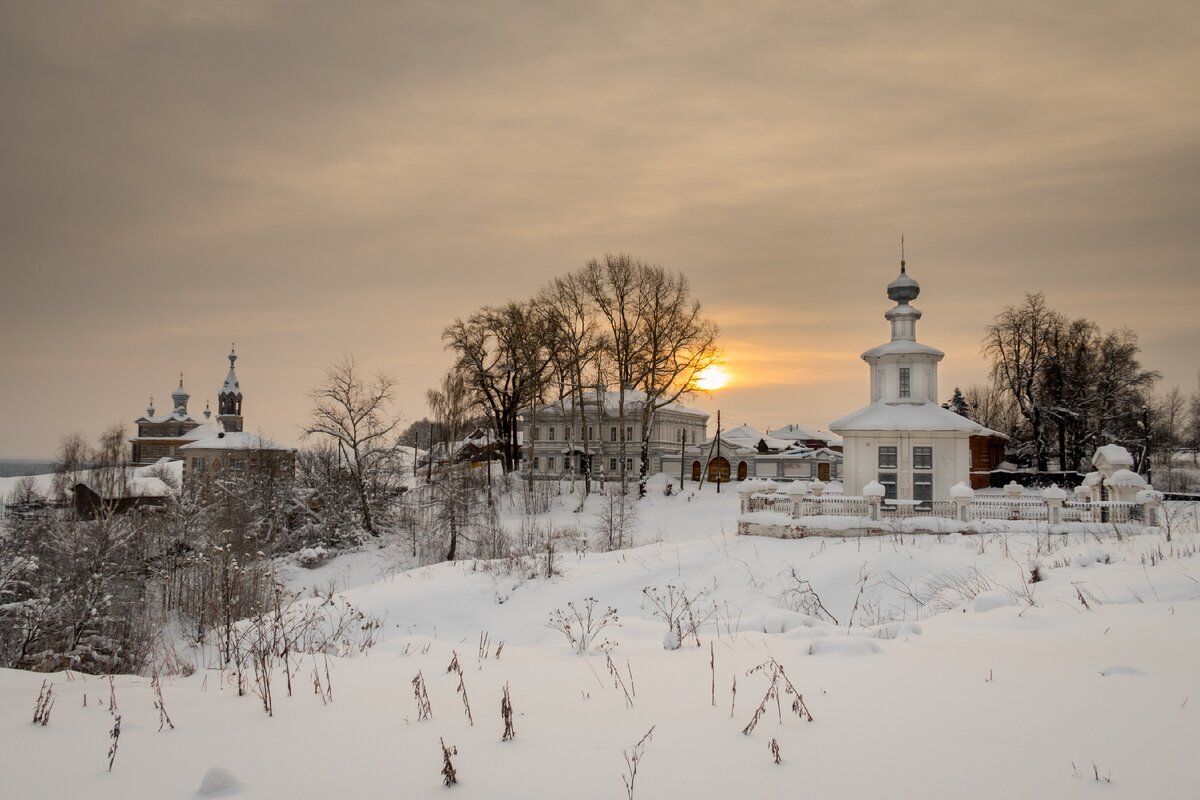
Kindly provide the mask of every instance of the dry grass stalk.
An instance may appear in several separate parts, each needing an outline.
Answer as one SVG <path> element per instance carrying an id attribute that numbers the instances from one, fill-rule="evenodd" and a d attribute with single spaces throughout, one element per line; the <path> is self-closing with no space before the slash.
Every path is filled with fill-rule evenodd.
<path id="1" fill-rule="evenodd" d="M 430 702 L 427 693 L 422 673 L 419 671 L 412 681 L 414 689 L 414 694 L 418 708 L 418 721 L 428 720 L 432 718 L 432 714 Z"/>
<path id="2" fill-rule="evenodd" d="M 502 737 L 502 741 L 508 741 L 515 738 L 515 730 L 513 724 L 513 711 L 509 691 L 509 686 L 506 682 L 503 689 L 503 693 L 501 705 L 501 713 L 504 724 L 504 731 Z"/>
<path id="3" fill-rule="evenodd" d="M 772 755 L 775 764 L 781 764 L 781 759 L 780 748 L 776 738 L 772 738 L 768 744 L 769 751 Z"/>
<path id="4" fill-rule="evenodd" d="M 607 649 L 605 651 L 607 668 L 614 681 L 614 689 L 619 688 L 622 690 L 627 704 L 627 708 L 634 708 L 633 698 L 629 689 L 627 688 L 619 670 L 611 658 L 611 654 Z"/>
<path id="5" fill-rule="evenodd" d="M 644 753 L 645 744 L 651 739 L 656 726 L 651 727 L 632 749 L 632 754 L 627 751 L 623 751 L 627 772 L 623 779 L 627 794 L 627 800 L 633 800 L 635 783 L 639 765 Z"/>
<path id="6" fill-rule="evenodd" d="M 770 683 L 761 703 L 756 709 L 751 719 L 742 731 L 744 735 L 749 735 L 765 713 L 770 700 L 775 699 L 780 723 L 782 723 L 782 715 L 780 697 L 780 683 L 782 682 L 784 693 L 794 697 L 790 709 L 802 719 L 811 722 L 813 718 L 806 705 L 801 694 L 789 680 L 781 664 L 772 658 L 748 671 L 748 675 L 758 672 L 769 674 Z"/>
<path id="7" fill-rule="evenodd" d="M 43 680 L 35 706 L 33 718 L 33 723 L 43 726 L 47 725 L 50 717 L 50 713 L 54 703 L 53 690 L 53 684 Z"/>
<path id="8" fill-rule="evenodd" d="M 119 739 L 121 731 L 121 721 L 122 717 L 114 711 L 110 711 L 114 720 L 113 726 L 110 731 L 109 735 L 111 742 L 108 752 L 108 771 L 111 773 L 118 747 Z"/>
<path id="9" fill-rule="evenodd" d="M 443 778 L 444 785 L 448 787 L 457 783 L 457 774 L 455 769 L 451 760 L 451 756 L 457 755 L 457 747 L 452 745 L 448 748 L 445 744 L 443 739 L 439 738 L 441 745 L 443 760 L 443 767 L 441 771 Z"/>
<path id="10" fill-rule="evenodd" d="M 165 726 L 174 731 L 175 727 L 165 708 L 165 703 L 162 692 L 161 681 L 158 673 L 156 670 L 152 675 L 152 685 L 155 697 L 154 702 L 154 706 L 159 712 L 160 722 L 158 730 L 161 732 Z"/>

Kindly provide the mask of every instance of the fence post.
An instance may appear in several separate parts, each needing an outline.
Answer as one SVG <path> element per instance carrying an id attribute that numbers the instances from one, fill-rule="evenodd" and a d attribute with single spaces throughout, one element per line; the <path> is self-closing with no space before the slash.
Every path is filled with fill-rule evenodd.
<path id="1" fill-rule="evenodd" d="M 873 480 L 862 489 L 862 494 L 868 504 L 869 517 L 873 521 L 879 522 L 881 518 L 880 508 L 882 499 L 886 493 L 885 487 L 877 481 Z"/>
<path id="2" fill-rule="evenodd" d="M 1163 494 L 1150 487 L 1140 491 L 1136 494 L 1136 500 L 1142 505 L 1143 519 L 1143 528 L 1154 527 L 1158 527 L 1158 509 L 1163 498 Z"/>
<path id="3" fill-rule="evenodd" d="M 974 490 L 964 482 L 960 482 L 951 487 L 950 494 L 955 507 L 955 518 L 961 522 L 968 522 L 970 504 L 974 496 Z"/>
<path id="4" fill-rule="evenodd" d="M 744 514 L 751 511 L 751 503 L 753 494 L 758 490 L 759 483 L 756 479 L 752 479 L 742 482 L 738 487 L 737 492 L 739 497 L 740 509 L 740 513 Z"/>
<path id="5" fill-rule="evenodd" d="M 1047 518 L 1049 525 L 1054 526 L 1061 525 L 1062 519 L 1062 509 L 1066 496 L 1066 492 L 1055 484 L 1043 490 L 1042 494 L 1047 506 Z"/>

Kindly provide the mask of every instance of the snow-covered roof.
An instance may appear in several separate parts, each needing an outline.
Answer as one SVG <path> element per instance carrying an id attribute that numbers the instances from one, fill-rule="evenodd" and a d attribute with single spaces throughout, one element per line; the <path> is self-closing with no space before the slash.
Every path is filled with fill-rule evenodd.
<path id="1" fill-rule="evenodd" d="M 639 413 L 642 405 L 645 401 L 645 393 L 639 390 L 624 390 L 625 413 L 628 417 L 635 410 Z M 619 410 L 622 392 L 617 391 L 605 391 L 602 395 L 605 415 L 616 416 Z M 659 411 L 668 411 L 708 419 L 709 413 L 688 407 L 678 402 L 673 402 L 659 409 Z M 584 394 L 584 409 L 590 411 L 597 406 L 597 393 L 593 390 L 586 390 Z M 546 413 L 553 414 L 562 412 L 559 403 L 550 403 L 538 408 L 538 414 Z M 570 413 L 576 409 L 576 399 L 572 397 L 564 400 L 563 405 Z"/>
<path id="2" fill-rule="evenodd" d="M 142 416 L 134 421 L 138 424 L 158 424 L 170 422 L 197 422 L 194 417 L 187 413 L 181 413 L 177 409 L 167 413 L 159 414 L 152 416 Z"/>
<path id="3" fill-rule="evenodd" d="M 910 340 L 897 339 L 887 342 L 862 353 L 861 358 L 867 360 L 886 355 L 931 355 L 940 359 L 945 355 L 943 351 L 925 344 Z"/>
<path id="4" fill-rule="evenodd" d="M 170 487 L 163 481 L 156 477 L 140 476 L 126 476 L 122 479 L 112 480 L 95 480 L 91 475 L 79 482 L 105 500 L 109 500 L 139 497 L 167 497 L 171 492 Z"/>
<path id="5" fill-rule="evenodd" d="M 240 394 L 240 384 L 232 366 L 218 395 Z"/>
<path id="6" fill-rule="evenodd" d="M 843 442 L 840 437 L 816 425 L 796 423 L 792 423 L 777 429 L 768 431 L 768 435 L 784 440 L 795 441 L 821 440 L 831 445 L 839 445 Z"/>
<path id="7" fill-rule="evenodd" d="M 1108 478 L 1108 484 L 1112 486 L 1143 488 L 1147 486 L 1145 479 L 1128 469 L 1122 468 L 1114 472 L 1112 476 Z"/>
<path id="8" fill-rule="evenodd" d="M 225 432 L 181 446 L 179 450 L 270 450 L 285 451 L 291 449 L 261 434 L 248 432 Z"/>
<path id="9" fill-rule="evenodd" d="M 840 433 L 855 431 L 958 431 L 978 435 L 990 435 L 995 433 L 971 420 L 932 403 L 904 403 L 890 404 L 884 401 L 878 401 L 830 423 L 830 429 Z"/>
<path id="10" fill-rule="evenodd" d="M 1097 448 L 1092 458 L 1092 463 L 1098 467 L 1102 465 L 1113 467 L 1132 467 L 1134 462 L 1132 456 L 1126 448 L 1115 444 L 1109 444 Z"/>

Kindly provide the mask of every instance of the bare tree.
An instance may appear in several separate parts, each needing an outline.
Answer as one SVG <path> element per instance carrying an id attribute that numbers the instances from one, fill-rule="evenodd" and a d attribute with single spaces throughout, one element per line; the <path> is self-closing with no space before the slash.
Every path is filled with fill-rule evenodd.
<path id="1" fill-rule="evenodd" d="M 1048 468 L 1047 445 L 1045 432 L 1046 416 L 1039 388 L 1043 372 L 1051 355 L 1050 332 L 1064 323 L 1062 317 L 1047 306 L 1044 294 L 1027 294 L 1022 305 L 1006 307 L 986 329 L 983 345 L 984 354 L 993 359 L 992 378 L 1014 398 L 1021 413 L 1030 426 L 1030 438 L 1037 469 L 1044 472 Z"/>
<path id="2" fill-rule="evenodd" d="M 626 482 L 627 446 L 626 403 L 627 391 L 633 388 L 636 357 L 641 348 L 644 329 L 638 295 L 639 274 L 645 265 L 625 254 L 606 254 L 603 262 L 593 259 L 586 264 L 579 276 L 581 284 L 592 300 L 606 324 L 604 350 L 615 377 L 618 391 L 619 473 L 622 487 Z"/>
<path id="3" fill-rule="evenodd" d="M 510 302 L 500 307 L 485 307 L 464 320 L 456 320 L 443 331 L 443 338 L 456 357 L 456 366 L 462 373 L 471 389 L 473 402 L 486 412 L 498 437 L 505 472 L 512 472 L 519 464 L 519 448 L 517 440 L 517 418 L 535 394 L 550 363 L 549 351 L 546 345 L 544 320 L 534 311 L 531 303 Z"/>
<path id="4" fill-rule="evenodd" d="M 60 440 L 58 452 L 54 465 L 53 492 L 55 502 L 68 502 L 71 498 L 73 489 L 81 481 L 89 460 L 90 448 L 85 436 L 81 433 L 76 432 L 63 435 Z"/>
<path id="5" fill-rule="evenodd" d="M 1188 412 L 1187 439 L 1193 453 L 1193 464 L 1197 463 L 1200 452 L 1200 375 L 1198 375 L 1196 388 L 1190 398 Z"/>
<path id="6" fill-rule="evenodd" d="M 644 393 L 644 400 L 641 406 L 641 440 L 639 496 L 645 496 L 649 470 L 649 450 L 657 411 L 696 391 L 698 374 L 717 361 L 719 354 L 716 344 L 717 328 L 716 323 L 702 315 L 700 302 L 692 297 L 689 282 L 682 273 L 672 273 L 656 265 L 643 267 L 639 272 L 638 297 L 644 328 L 641 347 L 634 361 L 635 376 L 633 385 Z"/>
<path id="7" fill-rule="evenodd" d="M 392 438 L 401 420 L 389 410 L 393 399 L 394 379 L 382 373 L 369 380 L 364 378 L 352 355 L 346 354 L 327 369 L 324 383 L 309 392 L 313 404 L 310 420 L 304 430 L 304 437 L 327 437 L 334 442 L 352 478 L 358 500 L 361 525 L 370 535 L 377 535 L 376 505 L 390 498 L 391 477 L 385 468 L 389 452 L 396 446 Z"/>
<path id="8" fill-rule="evenodd" d="M 1187 401 L 1179 387 L 1173 387 L 1169 392 L 1153 401 L 1151 407 L 1151 431 L 1152 435 L 1151 446 L 1152 451 L 1159 453 L 1166 472 L 1166 488 L 1173 488 L 1172 483 L 1175 452 L 1185 440 Z"/>
<path id="9" fill-rule="evenodd" d="M 577 424 L 570 427 L 579 431 L 583 454 L 583 476 L 585 498 L 591 491 L 592 466 L 591 447 L 591 431 L 586 412 L 586 396 L 589 382 L 598 383 L 597 362 L 602 343 L 591 298 L 581 274 L 569 274 L 555 280 L 539 294 L 534 304 L 545 316 L 550 348 L 551 365 L 558 382 L 560 399 L 566 418 L 566 404 L 569 398 Z"/>

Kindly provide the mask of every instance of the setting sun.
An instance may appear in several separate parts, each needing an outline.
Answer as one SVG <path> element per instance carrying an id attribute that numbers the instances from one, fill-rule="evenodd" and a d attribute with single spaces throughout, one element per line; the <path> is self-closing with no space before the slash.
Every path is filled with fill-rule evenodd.
<path id="1" fill-rule="evenodd" d="M 730 382 L 731 376 L 722 366 L 717 365 L 713 365 L 704 369 L 697 375 L 696 384 L 699 388 L 706 391 L 710 391 L 722 388 Z"/>

